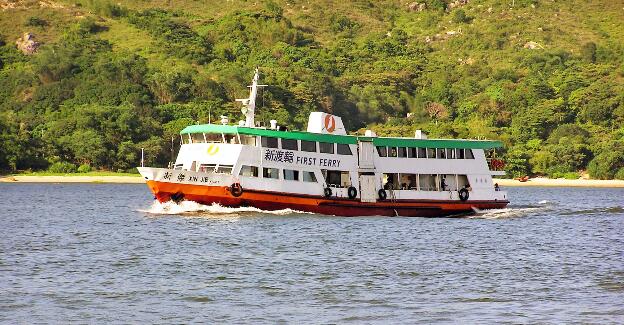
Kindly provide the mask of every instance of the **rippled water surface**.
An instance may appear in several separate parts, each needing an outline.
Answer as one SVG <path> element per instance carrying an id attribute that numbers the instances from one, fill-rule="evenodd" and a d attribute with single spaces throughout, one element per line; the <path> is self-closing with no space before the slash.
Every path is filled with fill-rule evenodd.
<path id="1" fill-rule="evenodd" d="M 145 185 L 69 184 L 0 184 L 0 323 L 101 323 L 105 322 L 158 323 L 210 322 L 215 323 L 428 323 L 470 322 L 515 323 L 624 323 L 624 189 L 510 188 L 512 203 L 509 209 L 487 212 L 470 218 L 448 219 L 360 217 L 342 218 L 283 211 L 268 213 L 251 209 L 230 209 L 198 206 L 188 202 L 178 206 L 156 206 Z"/>

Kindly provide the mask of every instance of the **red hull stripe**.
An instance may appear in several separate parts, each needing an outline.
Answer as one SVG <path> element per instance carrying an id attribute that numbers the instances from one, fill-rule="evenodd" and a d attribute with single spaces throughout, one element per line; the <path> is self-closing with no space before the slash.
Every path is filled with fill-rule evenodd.
<path id="1" fill-rule="evenodd" d="M 266 210 L 292 209 L 300 211 L 343 216 L 371 216 L 375 215 L 388 216 L 419 216 L 432 217 L 458 215 L 463 215 L 473 213 L 473 208 L 482 209 L 490 209 L 503 208 L 510 202 L 506 201 L 468 201 L 464 202 L 457 200 L 399 200 L 393 201 L 387 200 L 374 203 L 366 203 L 351 199 L 297 194 L 245 189 L 241 196 L 235 197 L 230 193 L 228 187 L 215 187 L 200 185 L 182 184 L 152 181 L 147 181 L 148 186 L 160 202 L 164 202 L 170 200 L 172 196 L 182 194 L 185 199 L 204 204 L 217 203 L 221 205 L 230 207 L 251 206 Z"/>

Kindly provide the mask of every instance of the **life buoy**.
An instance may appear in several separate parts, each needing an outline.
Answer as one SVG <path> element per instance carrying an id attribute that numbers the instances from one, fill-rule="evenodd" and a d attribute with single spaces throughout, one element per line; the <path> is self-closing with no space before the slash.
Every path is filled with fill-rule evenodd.
<path id="1" fill-rule="evenodd" d="M 380 189 L 378 192 L 379 199 L 382 201 L 387 199 L 387 194 L 385 189 Z"/>
<path id="2" fill-rule="evenodd" d="M 173 202 L 178 203 L 184 199 L 184 194 L 180 192 L 179 192 L 172 194 L 170 198 Z"/>
<path id="3" fill-rule="evenodd" d="M 331 188 L 327 187 L 324 190 L 324 195 L 325 197 L 329 197 L 332 196 L 332 192 Z"/>
<path id="4" fill-rule="evenodd" d="M 233 183 L 230 187 L 230 191 L 231 193 L 234 197 L 238 197 L 242 195 L 243 193 L 243 189 L 240 183 Z"/>
<path id="5" fill-rule="evenodd" d="M 357 195 L 357 189 L 354 187 L 352 186 L 348 188 L 348 195 L 349 199 L 355 199 Z"/>
<path id="6" fill-rule="evenodd" d="M 463 188 L 458 191 L 459 196 L 459 199 L 464 202 L 468 200 L 469 196 L 469 192 L 468 189 L 464 188 Z"/>

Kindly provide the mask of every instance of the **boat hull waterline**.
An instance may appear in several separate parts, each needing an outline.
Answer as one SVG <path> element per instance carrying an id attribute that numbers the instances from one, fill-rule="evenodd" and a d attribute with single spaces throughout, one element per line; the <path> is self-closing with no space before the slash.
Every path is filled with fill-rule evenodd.
<path id="1" fill-rule="evenodd" d="M 157 200 L 162 203 L 172 200 L 187 200 L 206 205 L 217 204 L 226 207 L 253 207 L 264 210 L 270 211 L 286 209 L 327 215 L 351 217 L 356 216 L 393 216 L 416 217 L 439 217 L 458 216 L 474 214 L 475 210 L 496 209 L 505 208 L 509 202 L 505 200 L 469 200 L 464 202 L 456 200 L 393 200 L 389 199 L 372 203 L 367 203 L 354 199 L 274 192 L 261 190 L 243 189 L 243 193 L 237 197 L 232 194 L 229 186 L 211 186 L 164 182 L 149 180 L 147 184 Z"/>

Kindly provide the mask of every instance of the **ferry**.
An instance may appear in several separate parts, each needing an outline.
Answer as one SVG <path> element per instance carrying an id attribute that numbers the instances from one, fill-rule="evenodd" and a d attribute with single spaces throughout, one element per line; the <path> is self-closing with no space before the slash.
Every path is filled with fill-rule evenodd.
<path id="1" fill-rule="evenodd" d="M 265 210 L 289 209 L 326 215 L 345 216 L 368 216 L 443 217 L 468 215 L 484 209 L 498 209 L 506 207 L 509 202 L 507 193 L 494 184 L 492 176 L 505 174 L 491 165 L 501 165 L 500 160 L 493 164 L 486 157 L 486 152 L 502 146 L 499 141 L 483 140 L 430 139 L 418 129 L 414 138 L 380 137 L 368 129 L 363 136 L 348 135 L 340 117 L 324 112 L 311 112 L 306 131 L 292 131 L 279 126 L 273 119 L 268 127 L 257 126 L 254 119 L 258 89 L 259 73 L 257 68 L 250 87 L 250 98 L 242 99 L 244 120 L 232 125 L 224 115 L 218 124 L 191 125 L 180 131 L 181 145 L 176 160 L 167 168 L 137 167 L 157 200 L 161 202 L 188 200 L 207 205 L 216 204 L 228 207 L 254 207 Z"/>

